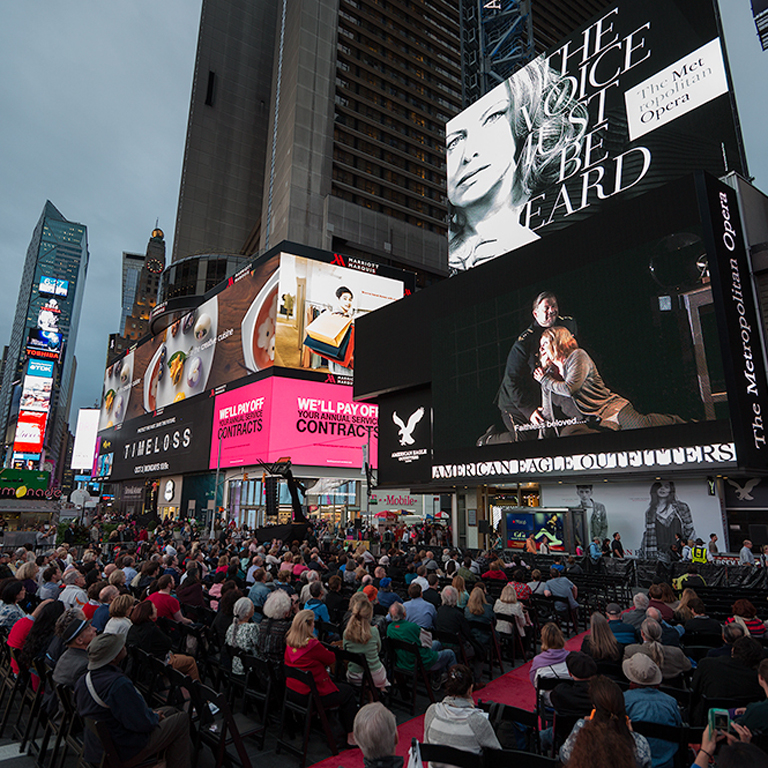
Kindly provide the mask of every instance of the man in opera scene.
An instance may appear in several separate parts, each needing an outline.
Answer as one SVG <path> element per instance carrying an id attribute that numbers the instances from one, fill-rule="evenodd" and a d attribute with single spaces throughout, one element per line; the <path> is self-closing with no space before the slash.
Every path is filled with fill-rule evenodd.
<path id="1" fill-rule="evenodd" d="M 505 373 L 495 401 L 506 429 L 500 432 L 494 424 L 476 441 L 479 446 L 539 438 L 539 430 L 545 426 L 541 409 L 542 399 L 540 386 L 534 378 L 534 371 L 540 367 L 539 344 L 542 333 L 547 329 L 556 326 L 567 328 L 575 337 L 577 330 L 574 318 L 560 316 L 557 298 L 552 292 L 544 291 L 537 296 L 532 306 L 533 322 L 520 335 L 512 346 L 507 359 Z"/>

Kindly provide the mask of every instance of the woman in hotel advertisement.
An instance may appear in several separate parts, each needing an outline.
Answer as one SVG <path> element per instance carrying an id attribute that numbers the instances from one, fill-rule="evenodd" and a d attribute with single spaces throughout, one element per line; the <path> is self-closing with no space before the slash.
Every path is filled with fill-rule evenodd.
<path id="1" fill-rule="evenodd" d="M 520 222 L 521 213 L 529 199 L 570 171 L 568 160 L 561 169 L 565 147 L 580 141 L 587 127 L 587 109 L 572 97 L 574 82 L 555 73 L 540 57 L 447 123 L 446 127 L 447 191 L 449 206 L 449 267 L 462 271 L 538 239 L 538 235 Z"/>

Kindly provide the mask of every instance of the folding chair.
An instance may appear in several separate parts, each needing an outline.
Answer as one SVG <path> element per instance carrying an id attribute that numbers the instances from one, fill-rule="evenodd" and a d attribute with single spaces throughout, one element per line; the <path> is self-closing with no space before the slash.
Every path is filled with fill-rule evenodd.
<path id="1" fill-rule="evenodd" d="M 380 701 L 379 691 L 376 687 L 366 658 L 364 654 L 351 652 L 335 646 L 325 646 L 336 655 L 336 661 L 334 679 L 338 682 L 348 682 L 346 674 L 348 664 L 352 663 L 362 668 L 362 681 L 358 684 L 348 683 L 359 690 L 359 705 L 362 706 L 370 701 Z"/>
<path id="2" fill-rule="evenodd" d="M 303 684 L 309 688 L 309 692 L 301 701 L 299 696 L 292 697 L 290 688 L 286 685 L 283 700 L 278 738 L 275 751 L 278 755 L 282 748 L 300 758 L 300 768 L 304 768 L 306 763 L 312 717 L 315 713 L 318 717 L 324 733 L 333 755 L 339 754 L 336 742 L 327 714 L 337 708 L 327 708 L 322 704 L 312 673 L 285 666 L 285 673 L 286 681 L 291 679 Z M 289 712 L 296 716 L 299 722 L 304 724 L 302 748 L 298 749 L 285 739 L 286 716 Z"/>
<path id="3" fill-rule="evenodd" d="M 435 699 L 428 673 L 423 663 L 418 645 L 394 638 L 388 637 L 387 641 L 390 652 L 391 671 L 390 678 L 394 689 L 397 676 L 406 681 L 406 691 L 409 687 L 412 693 L 411 702 L 412 715 L 415 715 L 418 684 L 419 680 L 423 683 L 431 703 L 435 703 Z M 406 661 L 410 659 L 411 663 L 410 669 Z M 403 697 L 403 701 L 407 700 Z"/>
<path id="4" fill-rule="evenodd" d="M 438 640 L 441 644 L 442 648 L 453 650 L 456 655 L 459 662 L 467 666 L 471 669 L 470 660 L 467 656 L 463 641 L 455 634 L 451 632 L 432 629 L 432 636 L 433 640 Z"/>
<path id="5" fill-rule="evenodd" d="M 509 768 L 514 765 L 514 768 L 560 768 L 561 764 L 559 759 L 516 750 L 497 750 L 485 748 L 483 751 L 484 768 Z"/>
<path id="6" fill-rule="evenodd" d="M 438 744 L 420 743 L 414 738 L 412 741 L 412 748 L 418 749 L 422 762 L 435 762 L 457 767 L 458 768 L 484 768 L 484 760 L 483 755 L 453 747 Z"/>
<path id="7" fill-rule="evenodd" d="M 104 756 L 102 764 L 111 768 L 133 768 L 165 768 L 166 764 L 164 759 L 153 756 L 139 763 L 126 762 L 122 760 L 119 750 L 113 741 L 106 723 L 90 718 L 85 718 L 85 725 L 99 740 L 104 750 Z"/>
<path id="8" fill-rule="evenodd" d="M 28 690 L 31 694 L 31 683 L 29 670 L 21 666 L 18 666 L 19 672 L 14 678 L 12 675 L 7 678 L 3 687 L 3 699 L 6 692 L 9 694 L 2 720 L 0 723 L 0 738 L 2 738 L 11 715 L 15 703 L 19 700 L 19 709 L 15 726 L 17 729 L 25 704 L 31 707 L 32 699 L 29 695 Z M 18 659 L 19 651 L 14 648 L 10 648 L 10 657 L 14 659 L 18 665 Z"/>
<path id="9" fill-rule="evenodd" d="M 258 748 L 263 750 L 266 731 L 266 723 L 259 725 L 242 713 L 233 713 L 225 696 L 196 681 L 193 686 L 195 690 L 195 702 L 199 710 L 199 723 L 195 747 L 197 751 L 202 744 L 211 747 L 215 760 L 215 768 L 219 768 L 226 763 L 228 765 L 236 764 L 244 768 L 253 768 L 244 743 L 245 738 L 256 737 Z M 211 718 L 211 705 L 218 710 Z"/>
<path id="10" fill-rule="evenodd" d="M 478 700 L 477 706 L 488 713 L 490 722 L 499 736 L 499 730 L 502 723 L 510 723 L 525 729 L 525 735 L 527 750 L 531 752 L 538 752 L 540 747 L 538 738 L 539 724 L 537 713 L 513 706 L 495 702 Z"/>
<path id="11" fill-rule="evenodd" d="M 514 617 L 501 613 L 494 613 L 494 618 L 496 622 L 503 621 L 511 626 L 511 633 L 501 632 L 496 632 L 502 647 L 506 646 L 511 652 L 511 661 L 514 666 L 516 659 L 516 652 L 519 648 L 521 659 L 525 662 L 526 654 L 522 636 L 520 634 Z"/>

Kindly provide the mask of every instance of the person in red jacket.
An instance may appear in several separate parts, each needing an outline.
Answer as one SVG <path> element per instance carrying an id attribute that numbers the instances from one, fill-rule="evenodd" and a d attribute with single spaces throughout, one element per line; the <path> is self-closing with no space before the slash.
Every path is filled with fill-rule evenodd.
<path id="1" fill-rule="evenodd" d="M 347 746 L 354 747 L 353 727 L 357 709 L 355 692 L 352 686 L 342 683 L 335 684 L 331 679 L 327 667 L 335 663 L 335 654 L 326 648 L 313 636 L 315 616 L 311 610 L 302 610 L 297 613 L 285 638 L 286 648 L 284 659 L 286 666 L 310 672 L 314 679 L 322 704 L 326 707 L 339 707 L 339 715 L 343 728 L 347 735 Z M 291 692 L 291 696 L 300 702 L 309 692 L 309 687 L 294 679 L 286 678 L 286 684 Z"/>

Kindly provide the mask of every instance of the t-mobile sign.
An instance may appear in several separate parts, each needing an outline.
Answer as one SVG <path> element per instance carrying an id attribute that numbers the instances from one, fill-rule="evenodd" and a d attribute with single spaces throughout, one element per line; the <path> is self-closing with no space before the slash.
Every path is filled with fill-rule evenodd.
<path id="1" fill-rule="evenodd" d="M 268 380 L 253 383 L 216 397 L 210 468 L 252 465 L 260 461 L 271 462 L 282 456 L 289 456 L 295 465 L 360 468 L 362 463 L 362 446 L 370 445 L 370 456 L 376 456 L 378 432 L 378 407 L 372 404 L 352 402 L 352 389 L 346 386 L 271 376 Z"/>

